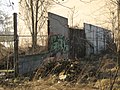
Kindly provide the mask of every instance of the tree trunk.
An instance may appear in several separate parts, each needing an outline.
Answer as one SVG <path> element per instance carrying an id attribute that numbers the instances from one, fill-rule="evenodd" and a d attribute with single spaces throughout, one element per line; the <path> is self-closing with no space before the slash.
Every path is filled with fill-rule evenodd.
<path id="1" fill-rule="evenodd" d="M 34 43 L 35 47 L 34 45 L 35 49 L 37 45 L 37 32 L 38 26 L 37 28 L 38 24 L 38 10 L 39 6 L 38 8 L 39 2 L 39 0 L 37 0 L 36 3 L 36 10 L 35 23 L 35 28 L 34 37 L 34 41 L 35 39 Z"/>
<path id="2" fill-rule="evenodd" d="M 32 17 L 31 15 L 32 23 L 32 52 L 34 52 L 35 46 L 35 38 L 34 25 L 34 15 L 33 4 L 33 0 L 30 0 L 31 11 Z"/>

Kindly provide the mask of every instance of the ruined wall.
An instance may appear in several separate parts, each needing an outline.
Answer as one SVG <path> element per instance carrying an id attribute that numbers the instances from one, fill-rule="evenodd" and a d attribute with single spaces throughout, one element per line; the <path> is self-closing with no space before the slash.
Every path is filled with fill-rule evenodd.
<path id="1" fill-rule="evenodd" d="M 58 51 L 67 58 L 68 56 L 69 46 L 69 42 L 68 31 L 69 33 L 68 24 L 68 19 L 64 17 L 54 14 L 49 12 L 48 15 L 48 31 L 49 39 L 49 43 L 48 47 L 49 45 L 49 50 L 54 51 Z"/>
<path id="2" fill-rule="evenodd" d="M 94 54 L 98 54 L 102 52 L 100 51 L 103 51 L 107 49 L 108 48 L 107 45 L 109 44 L 109 40 L 113 37 L 111 37 L 111 32 L 109 30 L 96 26 L 90 24 L 86 24 L 85 22 L 84 26 L 86 37 L 87 43 L 90 43 L 86 45 L 86 53 L 87 55 Z"/>
<path id="3" fill-rule="evenodd" d="M 78 29 L 70 28 L 69 31 L 70 29 L 69 33 L 70 45 L 69 49 L 70 47 L 69 53 L 70 51 L 69 56 L 69 58 L 80 58 L 84 57 L 86 52 L 85 51 L 85 46 L 86 48 L 85 41 L 85 31 L 82 29 Z"/>

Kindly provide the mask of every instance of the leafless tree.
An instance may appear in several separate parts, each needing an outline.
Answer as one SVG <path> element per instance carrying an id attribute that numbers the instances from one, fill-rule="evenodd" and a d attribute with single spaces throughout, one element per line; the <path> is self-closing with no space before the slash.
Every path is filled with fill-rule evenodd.
<path id="1" fill-rule="evenodd" d="M 27 28 L 30 32 L 32 37 L 32 48 L 33 52 L 37 45 L 37 37 L 39 32 L 44 25 L 47 19 L 46 17 L 48 8 L 50 8 L 52 3 L 52 0 L 22 0 L 18 3 L 20 4 L 20 9 L 21 7 L 20 13 L 21 11 L 23 12 L 19 14 L 21 15 L 19 16 L 24 16 L 23 20 L 26 24 Z"/>
<path id="2" fill-rule="evenodd" d="M 110 90 L 113 90 L 114 85 L 116 81 L 117 76 L 119 72 L 118 72 L 120 69 L 120 0 L 106 0 L 107 9 L 109 10 L 108 16 L 109 18 L 108 17 L 109 21 L 109 25 L 110 24 L 113 35 L 114 42 L 116 43 L 117 51 L 116 50 L 117 60 L 117 65 L 118 63 L 117 67 L 116 72 L 110 81 L 111 82 L 110 85 Z"/>

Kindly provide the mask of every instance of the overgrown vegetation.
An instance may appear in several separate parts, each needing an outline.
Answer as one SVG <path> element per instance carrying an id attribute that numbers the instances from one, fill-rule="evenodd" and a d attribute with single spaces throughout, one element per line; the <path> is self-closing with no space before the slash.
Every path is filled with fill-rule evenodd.
<path id="1" fill-rule="evenodd" d="M 3 79 L 2 77 L 0 81 L 2 82 L 1 87 L 5 89 L 6 90 L 8 90 L 8 88 L 18 90 L 22 89 L 24 90 L 28 90 L 28 89 L 32 90 L 36 89 L 43 90 L 74 90 L 80 90 L 79 88 L 83 89 L 96 90 L 119 90 L 120 88 L 120 71 L 117 71 L 117 60 L 116 55 L 111 55 L 107 54 L 103 56 L 94 56 L 82 58 L 78 60 L 79 59 L 67 60 L 58 59 L 55 57 L 48 57 L 48 58 L 44 60 L 43 64 L 39 67 L 35 73 L 32 78 L 26 77 L 19 77 L 15 79 L 14 78 L 10 78 L 10 76 L 7 80 L 5 76 Z M 113 85 L 112 89 L 110 89 L 112 85 Z M 113 78 L 117 77 L 116 78 L 116 79 Z M 5 87 L 6 85 L 7 87 L 7 88 Z"/>

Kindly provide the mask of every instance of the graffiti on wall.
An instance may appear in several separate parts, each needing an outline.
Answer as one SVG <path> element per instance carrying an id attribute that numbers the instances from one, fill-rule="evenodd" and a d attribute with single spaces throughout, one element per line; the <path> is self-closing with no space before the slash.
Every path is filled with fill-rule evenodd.
<path id="1" fill-rule="evenodd" d="M 50 39 L 49 45 L 51 46 L 48 48 L 52 51 L 60 51 L 61 53 L 65 54 L 69 51 L 68 40 L 68 39 L 64 37 L 66 36 L 60 35 L 51 35 L 49 41 Z"/>

